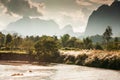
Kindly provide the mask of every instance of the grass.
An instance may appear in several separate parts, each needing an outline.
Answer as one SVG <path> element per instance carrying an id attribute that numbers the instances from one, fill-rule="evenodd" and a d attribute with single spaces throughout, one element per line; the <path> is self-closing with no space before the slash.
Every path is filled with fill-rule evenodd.
<path id="1" fill-rule="evenodd" d="M 22 54 L 26 54 L 26 51 L 15 50 L 9 51 L 5 50 L 1 50 L 0 53 L 11 53 Z"/>
<path id="2" fill-rule="evenodd" d="M 64 61 L 64 63 L 70 64 L 74 64 L 86 66 L 98 67 L 105 68 L 116 69 L 120 69 L 120 50 L 116 51 L 109 51 L 95 50 L 83 50 L 79 51 L 60 51 L 63 53 L 61 54 L 65 56 Z"/>

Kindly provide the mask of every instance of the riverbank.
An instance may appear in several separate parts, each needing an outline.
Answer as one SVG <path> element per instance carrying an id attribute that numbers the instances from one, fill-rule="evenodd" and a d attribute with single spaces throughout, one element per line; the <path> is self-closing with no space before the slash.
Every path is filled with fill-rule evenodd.
<path id="1" fill-rule="evenodd" d="M 18 61 L 6 60 L 0 60 L 0 64 L 3 65 L 10 65 L 17 66 L 30 64 L 31 65 L 39 65 L 37 66 L 42 65 L 44 66 L 57 64 L 58 63 L 53 63 L 41 62 L 40 63 L 36 61 L 36 62 L 23 61 Z"/>
<path id="2" fill-rule="evenodd" d="M 0 64 L 3 65 L 10 65 L 19 66 L 25 64 L 29 64 L 29 62 L 27 61 L 16 61 L 4 60 L 0 60 Z"/>
<path id="3" fill-rule="evenodd" d="M 79 65 L 93 67 L 105 68 L 109 69 L 113 69 L 120 70 L 120 51 L 108 51 L 92 50 L 83 50 L 79 51 L 60 51 L 60 56 L 58 60 L 54 62 L 60 63 L 69 64 Z M 30 62 L 30 63 L 35 64 L 32 62 L 37 62 L 37 60 L 35 56 L 35 55 L 24 54 L 8 53 L 2 53 L 4 52 L 0 53 L 0 60 L 4 61 L 5 60 L 11 63 L 13 62 L 11 61 L 17 61 L 13 63 L 15 63 L 19 64 L 19 63 L 21 64 L 22 62 L 26 64 Z M 41 62 L 43 61 L 40 62 L 39 60 L 39 64 L 44 64 L 45 66 L 46 62 Z M 48 63 L 55 63 L 53 62 L 47 62 Z M 4 63 L 3 61 L 4 65 L 6 62 Z"/>

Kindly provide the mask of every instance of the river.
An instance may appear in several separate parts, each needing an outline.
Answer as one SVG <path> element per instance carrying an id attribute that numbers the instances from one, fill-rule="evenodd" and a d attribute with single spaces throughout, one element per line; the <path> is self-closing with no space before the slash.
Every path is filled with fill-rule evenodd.
<path id="1" fill-rule="evenodd" d="M 44 65 L 40 65 L 24 64 L 15 65 L 11 64 L 0 64 L 0 80 L 120 80 L 120 71 L 116 70 L 103 69 L 97 68 L 93 68 L 81 66 L 73 65 L 57 64 Z"/>

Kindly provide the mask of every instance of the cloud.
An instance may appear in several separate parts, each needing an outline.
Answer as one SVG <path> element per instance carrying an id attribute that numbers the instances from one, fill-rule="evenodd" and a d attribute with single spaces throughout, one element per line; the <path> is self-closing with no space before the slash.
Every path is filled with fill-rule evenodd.
<path id="1" fill-rule="evenodd" d="M 0 4 L 5 7 L 7 15 L 8 14 L 13 15 L 26 16 L 41 16 L 42 15 L 42 11 L 40 11 L 44 8 L 44 4 L 40 3 L 39 4 L 31 2 L 30 0 L 0 0 Z"/>
<path id="2" fill-rule="evenodd" d="M 93 4 L 89 2 L 84 0 L 76 0 L 76 3 L 82 6 L 91 6 Z"/>
<path id="3" fill-rule="evenodd" d="M 72 13 L 61 12 L 61 13 L 63 17 L 62 19 L 64 20 L 62 20 L 64 24 L 64 22 L 68 24 L 65 25 L 71 24 L 69 25 L 73 26 L 74 31 L 77 32 L 81 32 L 81 33 L 85 31 L 85 27 L 87 23 L 87 18 L 84 13 L 80 10 L 79 11 L 71 12 Z"/>
<path id="4" fill-rule="evenodd" d="M 76 32 L 81 32 L 81 33 L 85 31 L 85 27 L 87 23 L 87 18 L 89 17 L 86 17 L 84 13 L 80 10 L 77 10 L 73 12 L 62 11 L 54 13 L 50 13 L 50 11 L 47 15 L 46 13 L 46 18 L 44 19 L 53 19 L 60 27 L 61 28 L 65 27 L 67 25 L 71 25 L 73 28 L 75 33 Z"/>
<path id="5" fill-rule="evenodd" d="M 115 0 L 89 0 L 92 2 L 99 4 L 109 4 L 109 5 Z"/>

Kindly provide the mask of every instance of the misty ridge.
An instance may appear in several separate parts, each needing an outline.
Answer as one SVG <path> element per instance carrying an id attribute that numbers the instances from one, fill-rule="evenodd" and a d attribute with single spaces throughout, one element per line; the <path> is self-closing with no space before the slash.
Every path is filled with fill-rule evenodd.
<path id="1" fill-rule="evenodd" d="M 76 36 L 80 35 L 78 33 L 74 33 L 71 25 L 67 25 L 62 29 L 60 29 L 58 24 L 53 20 L 44 20 L 37 18 L 32 18 L 32 19 L 28 17 L 23 17 L 22 19 L 18 20 L 15 22 L 9 24 L 5 30 L 8 31 L 13 31 L 14 33 L 14 31 L 18 33 L 20 33 L 20 34 L 25 36 L 26 35 L 52 35 L 50 36 L 55 35 L 59 36 L 65 34 L 71 34 L 69 35 L 74 36 L 78 35 Z"/>
<path id="2" fill-rule="evenodd" d="M 58 24 L 53 20 L 45 20 L 37 18 L 29 18 L 28 16 L 24 16 L 24 17 L 16 21 L 11 23 L 6 26 L 7 28 L 2 32 L 15 32 L 25 36 L 26 35 L 55 35 L 60 36 L 64 34 L 68 34 L 72 36 L 78 36 L 76 37 L 85 36 L 90 36 L 98 34 L 98 35 L 102 35 L 105 30 L 108 27 L 106 26 L 110 26 L 111 27 L 113 32 L 113 36 L 115 36 L 120 37 L 120 21 L 119 23 L 120 19 L 120 1 L 116 0 L 110 5 L 111 6 L 105 5 L 100 6 L 97 10 L 93 11 L 88 20 L 88 25 L 87 23 L 86 31 L 83 33 L 78 33 L 80 32 L 76 33 L 74 32 L 71 25 L 66 25 L 64 28 L 60 29 Z"/>

